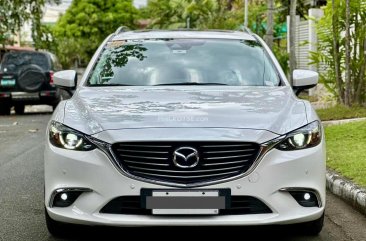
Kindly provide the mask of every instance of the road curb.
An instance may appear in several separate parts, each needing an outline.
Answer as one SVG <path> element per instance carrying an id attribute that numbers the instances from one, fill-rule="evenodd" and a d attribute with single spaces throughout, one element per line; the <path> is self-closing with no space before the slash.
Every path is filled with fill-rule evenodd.
<path id="1" fill-rule="evenodd" d="M 366 117 L 362 117 L 360 118 L 354 118 L 348 119 L 334 120 L 326 121 L 322 121 L 322 125 L 325 127 L 328 126 L 344 124 L 349 123 L 355 122 L 364 121 L 366 120 Z"/>
<path id="2" fill-rule="evenodd" d="M 326 177 L 326 181 L 327 189 L 334 194 L 358 210 L 363 214 L 366 215 L 366 190 L 360 187 L 333 171 L 327 168 Z"/>

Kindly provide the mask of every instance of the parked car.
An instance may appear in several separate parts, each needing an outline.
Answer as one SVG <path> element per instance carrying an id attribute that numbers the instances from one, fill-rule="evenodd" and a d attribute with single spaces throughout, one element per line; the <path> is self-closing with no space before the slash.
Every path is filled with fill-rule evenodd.
<path id="1" fill-rule="evenodd" d="M 53 84 L 53 72 L 61 69 L 56 57 L 52 54 L 47 52 L 29 51 L 12 51 L 5 54 L 1 62 L 0 73 L 0 114 L 5 115 L 9 115 L 10 111 L 13 106 L 17 114 L 24 114 L 25 105 L 31 105 L 44 104 L 51 105 L 54 109 L 61 99 L 59 89 Z"/>
<path id="2" fill-rule="evenodd" d="M 56 86 L 71 91 L 76 89 L 71 99 L 59 103 L 48 125 L 48 138 L 45 148 L 45 202 L 47 227 L 51 234 L 60 235 L 68 228 L 67 224 L 130 226 L 241 225 L 298 224 L 310 234 L 318 234 L 323 226 L 325 202 L 325 140 L 320 120 L 308 101 L 298 99 L 295 94 L 317 85 L 318 73 L 306 70 L 294 70 L 292 87 L 273 54 L 261 38 L 248 31 L 171 31 L 145 30 L 123 32 L 118 31 L 103 42 L 91 60 L 80 83 L 76 86 L 76 72 L 72 70 L 57 72 L 54 77 Z"/>
<path id="3" fill-rule="evenodd" d="M 13 46 L 5 46 L 5 49 L 4 47 L 0 48 L 0 64 L 1 62 L 1 61 L 4 55 L 8 52 L 25 51 L 35 51 L 35 49 L 31 47 L 27 47 Z"/>

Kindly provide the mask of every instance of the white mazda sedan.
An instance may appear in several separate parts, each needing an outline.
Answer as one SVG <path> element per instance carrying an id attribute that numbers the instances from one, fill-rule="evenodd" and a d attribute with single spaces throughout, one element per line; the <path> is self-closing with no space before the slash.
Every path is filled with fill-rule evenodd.
<path id="1" fill-rule="evenodd" d="M 276 59 L 262 39 L 248 31 L 124 31 L 119 29 L 102 43 L 91 60 L 81 80 L 77 82 L 76 71 L 70 70 L 55 73 L 54 81 L 57 86 L 73 94 L 72 99 L 61 101 L 49 122 L 44 158 L 45 162 L 45 202 L 47 226 L 51 234 L 62 235 L 68 224 L 123 226 L 168 226 L 275 225 L 298 224 L 310 234 L 319 234 L 323 225 L 325 201 L 325 143 L 323 129 L 318 117 L 309 102 L 297 98 L 296 94 L 317 84 L 319 74 L 306 70 L 294 70 L 292 87 Z"/>

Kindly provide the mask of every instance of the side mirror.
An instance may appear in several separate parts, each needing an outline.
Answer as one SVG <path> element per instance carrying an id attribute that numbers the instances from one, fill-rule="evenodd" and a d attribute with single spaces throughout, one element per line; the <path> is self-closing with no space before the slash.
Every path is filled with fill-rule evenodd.
<path id="1" fill-rule="evenodd" d="M 69 98 L 73 95 L 75 88 L 76 90 L 77 80 L 77 72 L 74 70 L 63 70 L 65 71 L 60 71 L 55 73 L 53 77 L 54 81 L 54 84 L 61 89 L 67 92 L 69 96 Z"/>
<path id="2" fill-rule="evenodd" d="M 301 91 L 315 87 L 317 85 L 319 77 L 319 75 L 317 72 L 309 70 L 302 70 L 298 69 L 293 71 L 293 88 L 297 96 Z"/>
<path id="3" fill-rule="evenodd" d="M 76 88 L 77 78 L 77 74 L 75 70 L 63 70 L 65 71 L 60 71 L 55 73 L 53 77 L 54 79 L 54 84 L 59 87 L 59 88 L 72 90 Z"/>

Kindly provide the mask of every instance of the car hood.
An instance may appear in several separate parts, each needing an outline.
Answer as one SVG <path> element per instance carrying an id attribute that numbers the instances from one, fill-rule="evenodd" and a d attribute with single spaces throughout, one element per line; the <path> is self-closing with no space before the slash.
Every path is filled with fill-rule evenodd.
<path id="1" fill-rule="evenodd" d="M 71 99 L 65 103 L 64 124 L 88 134 L 93 134 L 107 130 L 151 128 L 224 128 L 266 130 L 278 134 L 284 134 L 307 123 L 305 106 L 303 102 L 295 97 L 290 87 L 249 87 L 209 86 L 173 86 L 168 87 L 80 87 Z"/>

